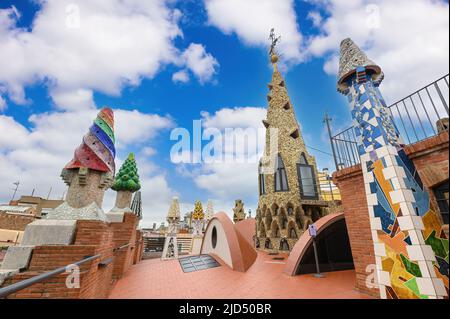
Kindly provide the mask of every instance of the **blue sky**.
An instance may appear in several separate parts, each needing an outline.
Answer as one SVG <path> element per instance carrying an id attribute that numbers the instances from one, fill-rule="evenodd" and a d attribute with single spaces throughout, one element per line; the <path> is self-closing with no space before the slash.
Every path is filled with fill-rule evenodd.
<path id="1" fill-rule="evenodd" d="M 385 71 L 386 79 L 382 89 L 388 101 L 393 102 L 448 72 L 448 2 L 424 0 L 376 1 L 290 1 L 261 0 L 149 1 L 53 1 L 0 0 L 0 202 L 7 202 L 12 194 L 13 181 L 20 180 L 19 194 L 29 194 L 35 188 L 37 195 L 45 196 L 51 186 L 54 197 L 61 197 L 66 187 L 59 178 L 60 169 L 71 157 L 99 107 L 109 106 L 116 110 L 119 165 L 129 152 L 136 153 L 143 184 L 144 226 L 163 220 L 173 196 L 179 196 L 185 214 L 195 200 L 213 200 L 217 210 L 226 210 L 230 215 L 235 199 L 241 198 L 254 212 L 257 204 L 257 187 L 256 164 L 244 166 L 178 165 L 171 162 L 170 151 L 174 143 L 169 138 L 171 130 L 177 126 L 192 130 L 192 121 L 202 119 L 217 126 L 236 123 L 236 127 L 258 127 L 267 105 L 267 93 L 272 71 L 267 55 L 268 35 L 272 25 L 281 36 L 282 69 L 287 85 L 309 152 L 316 157 L 319 168 L 329 167 L 333 170 L 332 157 L 314 149 L 330 152 L 323 121 L 324 112 L 331 113 L 335 132 L 350 125 L 350 115 L 345 98 L 336 92 L 336 59 L 340 41 L 351 36 Z M 67 27 L 67 19 L 78 16 L 79 28 Z M 108 191 L 104 210 L 110 209 L 114 194 Z"/>

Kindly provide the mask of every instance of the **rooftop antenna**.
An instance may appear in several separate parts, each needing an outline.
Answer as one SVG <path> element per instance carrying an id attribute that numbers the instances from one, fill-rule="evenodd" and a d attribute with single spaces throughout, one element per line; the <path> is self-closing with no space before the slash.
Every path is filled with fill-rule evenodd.
<path id="1" fill-rule="evenodd" d="M 17 186 L 15 187 L 13 195 L 11 201 L 13 201 L 17 192 L 18 188 L 20 184 L 20 181 L 16 181 L 18 182 L 13 183 L 13 185 Z"/>
<path id="2" fill-rule="evenodd" d="M 47 199 L 48 200 L 49 199 L 52 191 L 52 187 L 51 186 L 48 194 Z"/>
<path id="3" fill-rule="evenodd" d="M 31 197 L 33 197 L 35 192 L 35 188 L 33 188 L 31 195 Z"/>

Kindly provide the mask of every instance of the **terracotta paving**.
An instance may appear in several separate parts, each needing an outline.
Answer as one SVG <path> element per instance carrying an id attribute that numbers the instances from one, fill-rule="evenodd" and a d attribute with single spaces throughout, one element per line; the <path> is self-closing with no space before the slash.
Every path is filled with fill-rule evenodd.
<path id="1" fill-rule="evenodd" d="M 178 261 L 145 260 L 131 268 L 122 279 L 117 282 L 110 295 L 110 299 L 319 299 L 366 299 L 370 297 L 355 290 L 355 271 L 346 271 L 327 273 L 325 278 L 316 278 L 311 275 L 305 275 L 293 277 L 284 274 L 285 261 L 279 261 L 273 260 L 274 256 L 269 256 L 264 253 L 259 253 L 255 264 L 245 273 L 234 272 L 226 266 L 190 273 L 183 273 Z"/>

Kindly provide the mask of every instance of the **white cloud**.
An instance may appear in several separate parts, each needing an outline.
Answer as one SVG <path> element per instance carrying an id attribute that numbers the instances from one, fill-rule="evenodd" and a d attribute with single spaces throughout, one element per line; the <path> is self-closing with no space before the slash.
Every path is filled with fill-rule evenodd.
<path id="1" fill-rule="evenodd" d="M 49 92 L 57 106 L 64 110 L 73 110 L 83 107 L 93 107 L 92 96 L 94 90 L 111 95 L 119 95 L 124 86 L 137 86 L 143 78 L 151 78 L 160 70 L 163 65 L 172 63 L 178 65 L 187 58 L 174 44 L 175 39 L 182 36 L 182 32 L 178 25 L 180 13 L 177 9 L 170 9 L 164 0 L 141 1 L 137 0 L 38 0 L 39 8 L 30 30 L 16 27 L 20 16 L 15 8 L 0 9 L 0 41 L 2 45 L 0 52 L 0 104 L 4 110 L 4 100 L 6 96 L 16 104 L 25 104 L 29 102 L 24 94 L 24 87 L 36 83 L 45 83 L 49 88 Z M 194 56 L 193 62 L 199 62 L 200 66 L 187 65 L 201 81 L 210 80 L 211 69 L 207 66 L 216 60 L 205 52 L 202 46 L 201 56 Z"/>
<path id="2" fill-rule="evenodd" d="M 237 107 L 235 108 L 224 108 L 219 110 L 213 114 L 206 112 L 202 112 L 202 121 L 204 130 L 213 128 L 217 129 L 223 133 L 227 129 L 240 129 L 245 130 L 250 128 L 258 132 L 255 140 L 250 140 L 248 144 L 249 155 L 251 161 L 240 163 L 233 162 L 211 163 L 204 163 L 196 165 L 181 164 L 177 166 L 177 171 L 184 176 L 191 178 L 197 187 L 208 192 L 207 194 L 214 200 L 216 211 L 223 210 L 230 214 L 232 208 L 236 199 L 242 199 L 248 203 L 251 207 L 255 207 L 257 200 L 257 187 L 258 183 L 257 174 L 258 163 L 264 146 L 265 138 L 264 129 L 262 122 L 266 115 L 267 110 L 265 108 L 253 107 Z M 226 156 L 232 155 L 237 156 L 242 155 L 242 149 L 239 141 L 235 145 L 229 148 L 224 147 L 223 151 Z M 214 142 L 224 145 L 224 134 L 220 139 Z"/>
<path id="3" fill-rule="evenodd" d="M 186 66 L 198 79 L 200 83 L 204 83 L 210 81 L 216 73 L 216 69 L 219 65 L 217 61 L 211 54 L 207 53 L 204 46 L 200 44 L 191 43 L 189 47 L 183 52 L 182 57 L 183 61 Z"/>
<path id="4" fill-rule="evenodd" d="M 74 112 L 57 112 L 34 115 L 29 118 L 32 128 L 28 129 L 10 117 L 0 115 L 0 202 L 8 202 L 12 195 L 12 183 L 19 180 L 20 184 L 18 195 L 28 195 L 35 189 L 37 196 L 46 197 L 51 186 L 52 188 L 52 198 L 60 198 L 67 189 L 59 176 L 62 168 L 72 159 L 74 150 L 81 142 L 83 135 L 87 133 L 88 129 L 96 115 L 97 110 L 81 110 Z M 174 192 L 169 186 L 163 171 L 156 166 L 149 158 L 152 148 L 146 145 L 156 138 L 161 131 L 169 128 L 173 125 L 171 118 L 150 114 L 146 114 L 135 111 L 115 110 L 115 131 L 119 157 L 115 158 L 117 167 L 123 162 L 119 156 L 125 157 L 129 151 L 133 151 L 136 143 L 142 144 L 142 151 L 135 154 L 141 179 L 143 196 L 144 219 L 143 224 L 148 224 L 159 219 L 166 210 L 165 206 Z M 114 205 L 115 192 L 108 190 L 105 200 L 104 210 L 108 211 Z"/>
<path id="5" fill-rule="evenodd" d="M 268 47 L 269 43 L 268 38 L 271 28 L 276 28 L 276 33 L 282 35 L 282 38 L 278 48 L 286 61 L 300 62 L 302 58 L 301 48 L 302 40 L 302 36 L 299 30 L 293 0 L 204 0 L 205 6 L 207 11 L 209 24 L 218 28 L 223 32 L 227 34 L 235 33 L 245 43 L 252 46 L 264 47 Z"/>
<path id="6" fill-rule="evenodd" d="M 344 38 L 351 37 L 361 48 L 365 50 L 369 57 L 381 66 L 386 75 L 382 90 L 388 102 L 393 102 L 407 95 L 441 76 L 449 72 L 449 28 L 448 3 L 444 1 L 426 0 L 399 0 L 395 1 L 385 0 L 366 0 L 350 1 L 334 0 L 326 2 L 319 0 L 312 1 L 318 8 L 327 13 L 319 19 L 315 13 L 320 35 L 309 38 L 308 54 L 316 57 L 326 56 L 327 60 L 324 66 L 325 71 L 330 74 L 337 74 L 339 60 L 338 53 L 340 43 Z"/>
<path id="7" fill-rule="evenodd" d="M 188 83 L 190 79 L 189 75 L 187 71 L 188 70 L 181 70 L 173 74 L 172 79 L 173 82 L 178 83 Z"/>

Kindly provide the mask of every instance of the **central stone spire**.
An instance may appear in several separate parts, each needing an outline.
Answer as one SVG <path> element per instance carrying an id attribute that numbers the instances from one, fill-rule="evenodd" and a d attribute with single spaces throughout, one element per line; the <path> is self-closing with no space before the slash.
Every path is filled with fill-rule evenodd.
<path id="1" fill-rule="evenodd" d="M 290 97 L 287 90 L 285 81 L 278 68 L 279 57 L 275 50 L 276 45 L 279 41 L 272 29 L 270 37 L 271 43 L 269 54 L 273 69 L 272 81 L 268 85 L 270 91 L 267 97 L 269 103 L 266 118 L 263 122 L 266 129 L 266 141 L 264 154 L 259 167 L 259 201 L 257 213 L 257 248 L 262 248 L 266 250 L 291 250 L 298 238 L 312 222 L 320 218 L 326 211 L 322 208 L 327 206 L 321 199 L 318 186 L 317 171 L 315 158 L 310 155 L 306 148 Z"/>

